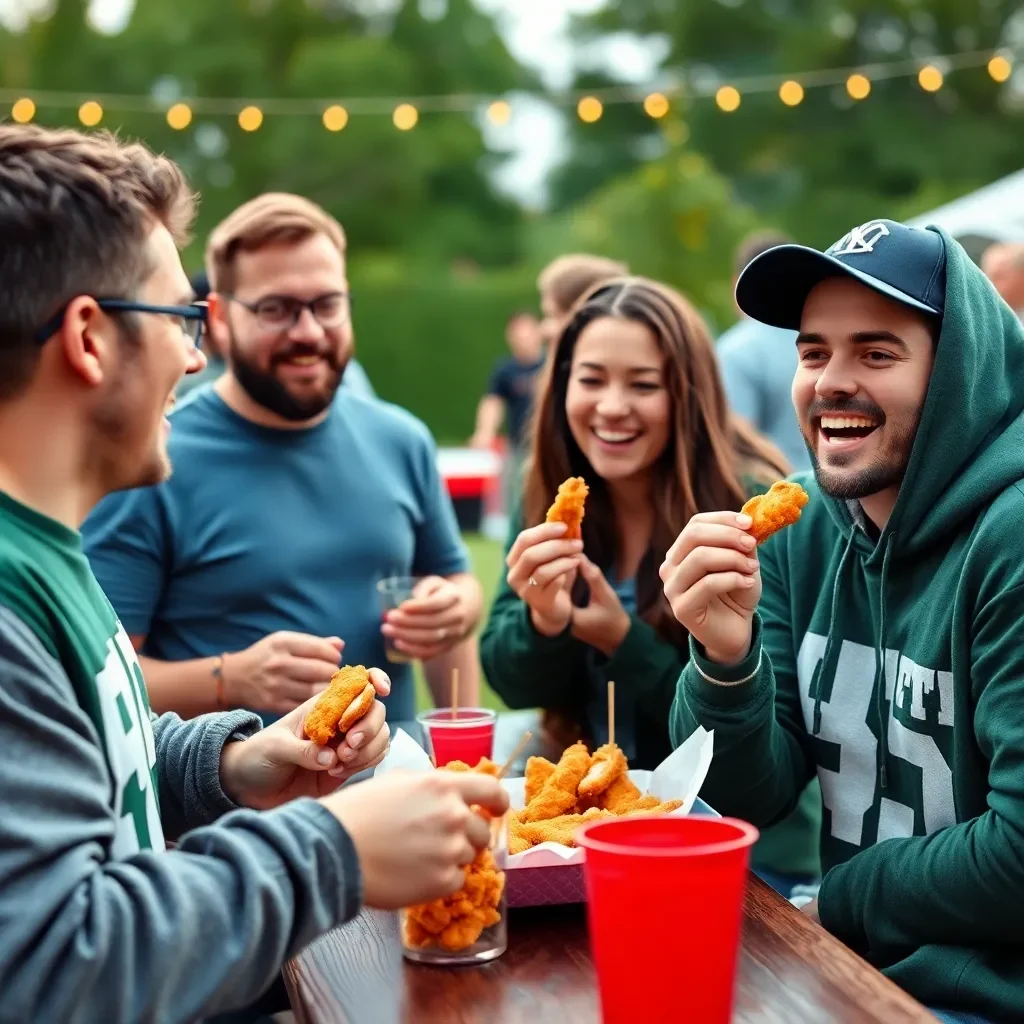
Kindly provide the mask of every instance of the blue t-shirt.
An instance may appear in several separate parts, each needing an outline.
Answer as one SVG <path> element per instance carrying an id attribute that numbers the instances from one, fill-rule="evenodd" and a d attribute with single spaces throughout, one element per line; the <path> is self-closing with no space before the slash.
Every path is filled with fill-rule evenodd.
<path id="1" fill-rule="evenodd" d="M 798 366 L 798 356 L 795 344 L 796 332 L 772 327 L 745 317 L 720 336 L 716 350 L 727 399 L 733 412 L 743 417 L 778 446 L 797 472 L 811 468 L 810 458 L 800 430 L 791 395 L 792 382 Z"/>
<path id="2" fill-rule="evenodd" d="M 531 410 L 538 374 L 543 364 L 543 360 L 528 364 L 522 363 L 514 358 L 507 358 L 498 362 L 493 372 L 488 392 L 503 399 L 506 406 L 506 428 L 510 445 L 514 448 L 520 448 L 526 441 L 525 433 Z"/>
<path id="3" fill-rule="evenodd" d="M 393 720 L 409 720 L 416 715 L 411 667 L 386 662 L 376 581 L 388 575 L 449 575 L 470 569 L 451 503 L 438 473 L 432 436 L 421 422 L 397 406 L 341 392 L 323 423 L 306 430 L 279 430 L 256 425 L 234 413 L 213 389 L 202 389 L 174 408 L 169 446 L 174 475 L 162 485 L 109 495 L 83 525 L 86 554 L 129 635 L 146 635 L 144 654 L 166 661 L 179 661 L 241 650 L 279 629 L 343 638 L 345 663 L 383 667 L 393 680 L 387 715 Z"/>

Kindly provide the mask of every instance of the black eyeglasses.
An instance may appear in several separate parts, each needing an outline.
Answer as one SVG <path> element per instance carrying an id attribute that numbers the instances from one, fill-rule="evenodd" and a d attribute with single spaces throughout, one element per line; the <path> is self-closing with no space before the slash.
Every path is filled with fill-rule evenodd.
<path id="1" fill-rule="evenodd" d="M 196 302 L 186 305 L 156 305 L 133 301 L 113 298 L 102 298 L 96 300 L 98 307 L 111 312 L 133 312 L 166 315 L 179 320 L 182 332 L 191 347 L 200 348 L 207 324 L 207 304 L 203 302 Z M 36 333 L 35 339 L 38 344 L 45 343 L 62 325 L 66 312 L 66 306 Z"/>
<path id="2" fill-rule="evenodd" d="M 246 309 L 254 316 L 260 329 L 268 333 L 278 333 L 290 330 L 296 325 L 303 311 L 308 309 L 319 325 L 326 329 L 339 328 L 350 316 L 349 296 L 344 292 L 332 292 L 317 297 L 307 302 L 291 296 L 271 295 L 250 303 L 231 295 L 224 296 Z"/>

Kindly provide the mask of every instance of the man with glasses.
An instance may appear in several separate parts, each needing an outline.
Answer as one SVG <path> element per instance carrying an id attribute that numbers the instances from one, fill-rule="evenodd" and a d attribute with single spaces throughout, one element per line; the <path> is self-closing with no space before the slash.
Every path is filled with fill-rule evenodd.
<path id="1" fill-rule="evenodd" d="M 467 702 L 476 692 L 478 673 L 474 632 L 482 600 L 436 466 L 434 444 L 425 426 L 401 409 L 338 390 L 354 350 L 342 228 L 335 219 L 302 197 L 268 193 L 242 206 L 211 234 L 207 249 L 210 331 L 227 360 L 227 373 L 176 410 L 170 443 L 176 475 L 158 487 L 110 497 L 85 526 L 88 557 L 139 651 L 154 707 L 189 716 L 225 707 L 254 709 L 270 722 L 320 691 L 340 662 L 378 664 L 385 659 L 385 640 L 407 660 L 421 659 L 436 700 L 445 703 L 454 668 L 460 671 L 460 691 Z M 421 578 L 416 596 L 384 620 L 375 584 L 390 575 Z M 411 666 L 395 663 L 387 716 L 394 722 L 415 716 Z"/>
<path id="2" fill-rule="evenodd" d="M 447 895 L 464 883 L 462 868 L 489 839 L 488 825 L 469 808 L 480 803 L 501 814 L 508 802 L 496 779 L 451 773 L 386 778 L 339 790 L 346 776 L 381 759 L 389 736 L 380 702 L 360 721 L 358 753 L 352 736 L 322 748 L 301 736 L 306 706 L 265 730 L 254 715 L 235 711 L 184 722 L 176 715 L 152 716 L 133 645 L 90 570 L 77 528 L 92 506 L 113 490 L 161 483 L 169 474 L 165 412 L 181 376 L 205 364 L 196 346 L 204 320 L 177 254 L 193 216 L 192 193 L 176 165 L 139 145 L 121 145 L 114 137 L 0 124 L 0 829 L 0 1018 L 13 1021 L 186 1022 L 241 1008 L 260 997 L 266 1010 L 282 1009 L 283 986 L 274 984 L 284 960 L 367 905 L 393 908 Z M 377 692 L 387 693 L 387 676 L 371 670 Z M 193 530 L 210 529 L 209 516 L 196 515 Z"/>

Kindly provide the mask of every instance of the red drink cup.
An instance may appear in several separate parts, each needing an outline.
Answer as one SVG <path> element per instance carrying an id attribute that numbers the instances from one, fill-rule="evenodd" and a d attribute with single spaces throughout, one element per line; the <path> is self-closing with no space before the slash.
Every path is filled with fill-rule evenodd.
<path id="1" fill-rule="evenodd" d="M 589 931 L 598 979 L 604 1024 L 675 1024 L 681 1020 L 712 1024 L 728 1024 L 731 1018 L 743 896 L 747 879 L 750 848 L 760 835 L 755 827 L 739 820 L 699 815 L 636 817 L 597 821 L 578 830 L 575 843 L 586 850 L 584 871 L 587 894 Z"/>
<path id="2" fill-rule="evenodd" d="M 488 708 L 456 708 L 439 709 L 419 714 L 417 718 L 428 741 L 428 750 L 433 753 L 436 766 L 441 767 L 453 760 L 460 760 L 474 768 L 482 757 L 492 758 L 493 752 L 496 713 Z"/>

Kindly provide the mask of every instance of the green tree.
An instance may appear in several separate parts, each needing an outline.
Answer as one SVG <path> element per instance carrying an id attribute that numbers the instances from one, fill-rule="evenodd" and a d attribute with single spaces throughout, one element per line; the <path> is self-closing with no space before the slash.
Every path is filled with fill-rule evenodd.
<path id="1" fill-rule="evenodd" d="M 766 217 L 816 244 L 831 241 L 855 222 L 877 215 L 910 216 L 1017 169 L 1024 163 L 1022 116 L 1007 102 L 1009 87 L 995 83 L 982 67 L 948 72 L 943 89 L 932 95 L 921 90 L 913 76 L 875 81 L 869 98 L 857 104 L 840 85 L 808 89 L 803 103 L 793 109 L 783 105 L 774 91 L 745 94 L 738 112 L 724 115 L 709 98 L 695 99 L 687 112 L 692 145 L 734 182 L 738 195 Z M 612 0 L 603 11 L 576 24 L 581 41 L 620 31 L 666 39 L 669 47 L 660 72 L 694 93 L 694 86 L 758 75 L 800 76 L 800 72 L 867 65 L 879 61 L 916 60 L 967 50 L 992 50 L 1007 43 L 1020 7 L 1014 0 L 827 0 L 693 0 L 671 4 L 660 0 Z M 601 125 L 575 127 L 576 152 L 586 150 L 590 168 L 602 164 L 607 181 L 619 171 L 622 156 L 611 122 L 606 130 L 588 131 Z M 656 144 L 657 126 L 649 123 L 633 148 Z M 604 158 L 594 156 L 600 142 Z"/>
<path id="2" fill-rule="evenodd" d="M 446 264 L 469 261 L 483 266 L 510 264 L 520 255 L 522 216 L 518 206 L 494 192 L 487 172 L 489 159 L 473 112 L 423 113 L 414 131 L 397 132 L 388 113 L 352 116 L 342 132 L 328 133 L 317 114 L 268 114 L 258 131 L 247 133 L 238 126 L 231 102 L 221 115 L 198 114 L 184 132 L 170 129 L 161 113 L 173 100 L 200 97 L 313 100 L 465 93 L 495 94 L 532 85 L 532 78 L 511 58 L 492 21 L 468 0 L 359 4 L 344 0 L 177 0 L 173 3 L 138 3 L 123 33 L 103 37 L 86 26 L 84 0 L 58 0 L 51 14 L 18 35 L 0 32 L 0 84 L 8 88 L 69 91 L 77 97 L 105 93 L 151 96 L 141 111 L 108 110 L 103 123 L 146 141 L 179 160 L 202 195 L 198 239 L 234 207 L 251 196 L 270 189 L 296 191 L 319 201 L 346 225 L 354 259 L 399 252 L 406 260 Z M 76 123 L 73 103 L 65 109 L 41 108 L 41 123 Z"/>

